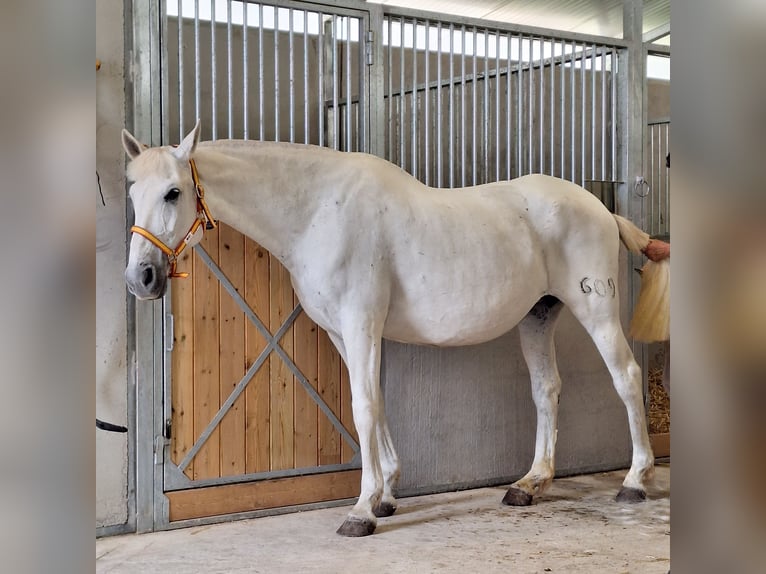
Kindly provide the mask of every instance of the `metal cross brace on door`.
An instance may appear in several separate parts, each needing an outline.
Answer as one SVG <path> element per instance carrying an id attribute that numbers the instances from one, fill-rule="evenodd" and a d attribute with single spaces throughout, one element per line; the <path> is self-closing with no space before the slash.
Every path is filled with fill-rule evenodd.
<path id="1" fill-rule="evenodd" d="M 218 266 L 201 246 L 196 246 L 195 251 L 209 268 L 267 342 L 266 346 L 250 367 L 191 448 L 177 466 L 181 472 L 185 470 L 243 391 L 273 350 L 281 358 L 312 399 L 327 417 L 335 428 L 351 447 L 356 455 L 359 451 L 359 446 L 334 413 L 279 344 L 279 340 L 294 322 L 302 310 L 300 302 L 293 310 L 273 336 Z"/>

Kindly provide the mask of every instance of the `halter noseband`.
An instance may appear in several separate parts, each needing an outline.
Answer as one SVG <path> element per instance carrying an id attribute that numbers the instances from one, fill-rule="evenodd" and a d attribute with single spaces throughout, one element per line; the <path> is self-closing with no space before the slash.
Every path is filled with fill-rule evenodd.
<path id="1" fill-rule="evenodd" d="M 135 233 L 145 238 L 161 250 L 168 258 L 170 267 L 169 270 L 169 277 L 174 278 L 174 277 L 183 278 L 188 277 L 189 273 L 185 272 L 176 272 L 177 259 L 192 239 L 197 230 L 204 224 L 209 225 L 211 229 L 215 228 L 217 224 L 213 218 L 204 198 L 204 189 L 200 182 L 196 166 L 194 160 L 190 158 L 189 162 L 192 176 L 196 192 L 197 202 L 197 216 L 194 222 L 185 236 L 174 250 L 169 247 L 152 233 L 145 229 L 135 225 L 131 227 L 131 233 Z"/>

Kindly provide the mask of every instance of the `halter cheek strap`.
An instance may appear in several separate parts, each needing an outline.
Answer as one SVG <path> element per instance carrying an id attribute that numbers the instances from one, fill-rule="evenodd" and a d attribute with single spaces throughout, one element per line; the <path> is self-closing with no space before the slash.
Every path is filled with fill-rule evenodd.
<path id="1" fill-rule="evenodd" d="M 204 234 L 204 230 L 208 225 L 211 230 L 216 227 L 217 223 L 214 219 L 204 199 L 204 189 L 200 183 L 196 165 L 193 159 L 189 159 L 189 163 L 197 197 L 197 217 L 187 233 L 180 243 L 173 249 L 168 246 L 153 234 L 144 228 L 135 225 L 131 227 L 131 232 L 140 235 L 157 247 L 168 257 L 169 265 L 169 277 L 174 278 L 183 278 L 188 277 L 189 273 L 185 272 L 176 272 L 177 261 L 178 257 L 187 246 L 192 239 L 199 228 L 205 224 L 202 228 Z"/>

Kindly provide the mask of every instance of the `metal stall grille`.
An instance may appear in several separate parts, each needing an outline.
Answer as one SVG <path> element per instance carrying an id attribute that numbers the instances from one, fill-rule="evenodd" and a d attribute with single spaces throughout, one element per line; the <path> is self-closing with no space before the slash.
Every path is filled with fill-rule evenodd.
<path id="1" fill-rule="evenodd" d="M 646 206 L 648 228 L 647 232 L 656 237 L 668 238 L 670 234 L 670 171 L 669 166 L 670 120 L 658 120 L 649 123 L 646 141 L 645 160 L 645 168 L 649 189 Z"/>
<path id="2" fill-rule="evenodd" d="M 167 520 L 176 526 L 198 523 L 217 515 L 251 515 L 271 509 L 353 497 L 359 493 L 358 444 L 352 420 L 347 370 L 326 334 L 305 315 L 293 291 L 288 272 L 264 248 L 223 224 L 208 233 L 194 252 L 185 254 L 178 267 L 192 274 L 188 280 L 175 282 L 165 305 L 172 310 L 172 351 L 167 351 L 164 400 L 164 472 L 159 504 L 167 504 Z M 366 12 L 292 2 L 271 4 L 225 0 L 167 0 L 165 19 L 164 141 L 177 142 L 201 118 L 203 139 L 238 138 L 306 143 L 352 151 L 365 151 L 368 146 L 368 82 L 364 38 L 368 25 Z M 204 181 L 204 165 L 198 167 Z"/>
<path id="3" fill-rule="evenodd" d="M 385 92 L 385 157 L 433 187 L 463 187 L 536 173 L 555 175 L 586 186 L 591 180 L 612 182 L 617 179 L 616 72 L 620 47 L 584 39 L 572 40 L 479 25 L 390 12 L 385 14 L 383 28 Z"/>

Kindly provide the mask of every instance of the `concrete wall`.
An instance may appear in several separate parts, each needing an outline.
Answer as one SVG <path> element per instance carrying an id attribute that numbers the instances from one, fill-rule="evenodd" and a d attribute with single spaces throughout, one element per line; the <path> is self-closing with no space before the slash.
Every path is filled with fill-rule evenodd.
<path id="1" fill-rule="evenodd" d="M 96 415 L 102 420 L 125 425 L 127 417 L 126 312 L 126 292 L 122 273 L 125 265 L 125 219 L 126 199 L 124 177 L 124 155 L 120 142 L 120 133 L 125 121 L 123 0 L 103 0 L 96 4 L 96 56 L 103 63 L 96 75 L 97 103 L 97 140 L 96 159 L 105 205 L 96 192 L 96 227 L 97 231 L 96 276 L 97 285 L 96 318 Z M 127 435 L 96 430 L 96 526 L 109 526 L 123 524 L 128 520 L 128 476 Z"/>

